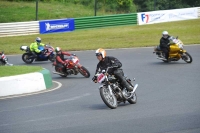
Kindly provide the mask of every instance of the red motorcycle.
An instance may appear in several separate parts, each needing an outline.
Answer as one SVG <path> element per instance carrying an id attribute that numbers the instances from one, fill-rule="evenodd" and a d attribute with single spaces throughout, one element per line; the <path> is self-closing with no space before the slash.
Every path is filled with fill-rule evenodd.
<path id="1" fill-rule="evenodd" d="M 55 71 L 57 71 L 52 73 L 57 74 L 61 76 L 62 77 L 67 77 L 67 76 L 72 74 L 77 75 L 79 73 L 81 73 L 84 77 L 89 78 L 90 76 L 90 72 L 83 66 L 79 63 L 79 60 L 77 56 L 72 55 L 64 61 L 69 64 L 66 66 L 66 71 L 64 73 L 60 73 L 59 70 L 59 66 L 57 66 L 56 61 L 53 63 L 53 66 L 55 66 Z"/>

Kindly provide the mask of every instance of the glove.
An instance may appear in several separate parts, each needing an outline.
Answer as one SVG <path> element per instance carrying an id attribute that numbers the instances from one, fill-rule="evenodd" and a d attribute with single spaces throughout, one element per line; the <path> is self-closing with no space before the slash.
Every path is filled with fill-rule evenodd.
<path id="1" fill-rule="evenodd" d="M 66 66 L 69 64 L 65 63 L 62 65 Z"/>
<path id="2" fill-rule="evenodd" d="M 92 78 L 93 82 L 97 83 L 95 82 L 97 82 L 97 76 L 96 75 Z"/>
<path id="3" fill-rule="evenodd" d="M 45 51 L 40 51 L 41 54 L 45 54 Z"/>
<path id="4" fill-rule="evenodd" d="M 72 56 L 76 56 L 76 54 L 71 54 Z"/>

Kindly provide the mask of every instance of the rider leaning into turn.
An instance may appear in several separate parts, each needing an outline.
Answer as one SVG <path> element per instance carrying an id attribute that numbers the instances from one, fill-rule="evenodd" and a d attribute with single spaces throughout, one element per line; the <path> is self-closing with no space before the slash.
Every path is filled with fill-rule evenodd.
<path id="1" fill-rule="evenodd" d="M 44 48 L 45 44 L 41 43 L 41 38 L 39 37 L 37 37 L 34 43 L 31 43 L 30 48 L 30 50 L 34 58 L 36 58 L 38 54 L 44 53 L 45 52 L 38 49 L 39 46 L 43 46 Z"/>
<path id="2" fill-rule="evenodd" d="M 167 31 L 163 31 L 162 34 L 162 36 L 160 40 L 160 48 L 165 54 L 165 59 L 168 60 L 169 54 L 169 43 L 170 41 L 169 40 L 170 36 Z"/>
<path id="3" fill-rule="evenodd" d="M 55 49 L 56 55 L 56 64 L 59 68 L 59 72 L 62 73 L 64 73 L 66 70 L 66 66 L 68 65 L 68 61 L 64 58 L 64 55 L 71 56 L 71 55 L 75 56 L 75 54 L 71 54 L 68 52 L 63 52 L 60 47 L 56 47 Z"/>
<path id="4" fill-rule="evenodd" d="M 129 84 L 126 80 L 124 76 L 123 70 L 119 68 L 123 67 L 122 66 L 122 64 L 117 58 L 110 56 L 106 56 L 106 51 L 104 49 L 100 48 L 96 50 L 96 54 L 98 61 L 99 59 L 99 64 L 98 62 L 96 70 L 95 75 L 92 79 L 96 84 L 97 77 L 96 75 L 99 71 L 104 70 L 108 69 L 106 68 L 112 66 L 114 67 L 111 69 L 109 69 L 108 73 L 110 74 L 114 74 L 116 78 L 118 78 L 119 79 L 122 86 L 128 89 L 128 91 L 132 91 L 133 89 L 133 87 L 129 85 Z"/>

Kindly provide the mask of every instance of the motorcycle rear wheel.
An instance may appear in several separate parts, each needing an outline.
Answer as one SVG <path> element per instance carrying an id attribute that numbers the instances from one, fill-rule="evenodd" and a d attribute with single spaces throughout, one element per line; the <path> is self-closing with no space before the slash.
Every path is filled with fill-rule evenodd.
<path id="1" fill-rule="evenodd" d="M 127 100 L 130 104 L 136 104 L 137 100 L 137 97 L 136 92 L 134 92 L 132 97 Z"/>
<path id="2" fill-rule="evenodd" d="M 79 68 L 79 71 L 84 77 L 89 78 L 90 77 L 90 73 L 84 66 L 81 66 L 80 70 Z"/>
<path id="3" fill-rule="evenodd" d="M 49 56 L 49 60 L 52 62 L 54 62 L 56 57 L 55 55 L 51 55 L 53 56 Z"/>
<path id="4" fill-rule="evenodd" d="M 117 108 L 118 104 L 117 100 L 114 94 L 112 95 L 110 95 L 109 89 L 104 87 L 101 87 L 100 90 L 100 95 L 103 101 L 109 108 L 113 109 Z"/>
<path id="5" fill-rule="evenodd" d="M 183 54 L 182 59 L 187 63 L 191 63 L 193 60 L 190 54 L 186 52 L 184 53 Z"/>
<path id="6" fill-rule="evenodd" d="M 28 53 L 24 53 L 22 56 L 22 59 L 25 63 L 30 64 L 33 62 L 34 58 L 30 59 L 28 58 L 32 55 Z"/>
<path id="7" fill-rule="evenodd" d="M 4 66 L 5 64 L 1 59 L 0 62 L 0 66 Z"/>

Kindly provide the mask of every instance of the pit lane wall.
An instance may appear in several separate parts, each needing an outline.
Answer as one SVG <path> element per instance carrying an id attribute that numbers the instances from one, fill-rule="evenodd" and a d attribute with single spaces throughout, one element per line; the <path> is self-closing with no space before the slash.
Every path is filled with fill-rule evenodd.
<path id="1" fill-rule="evenodd" d="M 23 94 L 36 92 L 48 89 L 52 87 L 52 79 L 49 70 L 45 69 L 41 70 L 43 71 L 37 72 L 13 76 L 4 77 L 0 78 L 0 97 L 10 96 Z"/>

